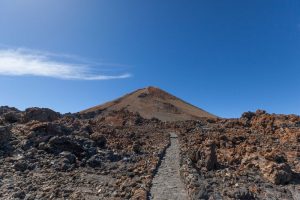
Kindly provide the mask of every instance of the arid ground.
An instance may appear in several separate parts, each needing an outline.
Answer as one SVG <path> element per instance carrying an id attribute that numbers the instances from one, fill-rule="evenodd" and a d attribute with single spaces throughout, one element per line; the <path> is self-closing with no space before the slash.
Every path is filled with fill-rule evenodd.
<path id="1" fill-rule="evenodd" d="M 296 115 L 285 115 L 269 114 L 262 110 L 243 113 L 241 117 L 236 119 L 223 119 L 191 105 L 157 88 L 149 87 L 132 93 L 112 102 L 77 113 L 61 114 L 46 108 L 29 108 L 23 111 L 7 106 L 0 107 L 0 199 L 100 199 L 225 199 L 266 199 L 270 200 L 277 199 L 300 200 L 300 117 Z"/>

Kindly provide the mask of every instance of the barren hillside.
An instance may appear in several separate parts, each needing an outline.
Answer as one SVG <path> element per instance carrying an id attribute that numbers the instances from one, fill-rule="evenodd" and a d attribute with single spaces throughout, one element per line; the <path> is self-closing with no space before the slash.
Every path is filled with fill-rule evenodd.
<path id="1" fill-rule="evenodd" d="M 120 110 L 125 109 L 131 112 L 138 113 L 143 117 L 147 119 L 157 118 L 163 121 L 171 121 L 190 120 L 194 120 L 205 117 L 210 118 L 216 118 L 216 116 L 207 112 L 184 101 L 158 88 L 152 87 L 148 87 L 146 88 L 140 89 L 124 96 L 116 100 L 97 106 L 91 108 L 83 111 L 80 113 L 86 113 L 96 111 L 102 111 L 106 113 L 110 111 L 116 111 Z"/>

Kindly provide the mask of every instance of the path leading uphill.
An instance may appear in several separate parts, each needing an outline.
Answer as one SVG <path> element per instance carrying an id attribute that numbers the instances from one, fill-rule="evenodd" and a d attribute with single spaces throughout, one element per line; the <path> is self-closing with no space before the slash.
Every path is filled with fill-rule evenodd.
<path id="1" fill-rule="evenodd" d="M 179 146 L 177 136 L 176 134 L 171 134 L 171 144 L 169 148 L 168 148 L 156 175 L 155 176 L 152 183 L 153 184 L 150 193 L 150 199 L 155 200 L 184 200 L 188 199 L 183 183 L 181 181 L 179 171 Z"/>

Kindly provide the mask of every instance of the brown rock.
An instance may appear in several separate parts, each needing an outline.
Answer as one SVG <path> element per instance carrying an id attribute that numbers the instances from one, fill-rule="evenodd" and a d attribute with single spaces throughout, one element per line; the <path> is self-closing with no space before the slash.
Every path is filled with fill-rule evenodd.
<path id="1" fill-rule="evenodd" d="M 278 164 L 273 162 L 270 162 L 269 164 L 262 168 L 263 176 L 271 182 L 277 185 L 282 184 L 287 184 L 292 178 L 292 171 L 289 165 L 285 163 Z"/>
<path id="2" fill-rule="evenodd" d="M 147 193 L 144 189 L 140 188 L 141 189 L 138 189 L 135 191 L 133 197 L 132 195 L 132 200 L 147 200 Z"/>
<path id="3" fill-rule="evenodd" d="M 204 150 L 200 149 L 196 154 L 195 159 L 199 160 L 197 162 L 198 169 L 199 168 L 204 168 L 209 171 L 217 168 L 218 164 L 216 152 L 216 145 L 214 141 L 208 140 L 205 144 Z"/>
<path id="4" fill-rule="evenodd" d="M 29 108 L 25 110 L 23 118 L 23 122 L 26 123 L 30 121 L 34 120 L 42 122 L 47 122 L 56 120 L 60 118 L 60 114 L 50 109 L 46 108 Z"/>

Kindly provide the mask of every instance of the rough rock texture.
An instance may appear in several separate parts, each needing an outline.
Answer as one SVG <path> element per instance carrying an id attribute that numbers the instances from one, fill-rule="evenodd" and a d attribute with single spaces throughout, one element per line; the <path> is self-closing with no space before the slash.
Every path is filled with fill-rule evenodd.
<path id="1" fill-rule="evenodd" d="M 11 134 L 8 126 L 0 126 L 0 143 L 1 147 L 3 144 L 4 146 L 6 142 L 7 143 L 11 136 Z"/>
<path id="2" fill-rule="evenodd" d="M 44 108 L 29 108 L 27 109 L 26 109 L 24 114 L 23 117 L 23 122 L 28 122 L 34 120 L 42 122 L 45 122 L 57 120 L 60 116 L 60 114 L 51 110 L 52 109 Z"/>
<path id="3" fill-rule="evenodd" d="M 299 199 L 300 191 L 300 159 L 299 161 L 300 151 L 299 139 L 300 137 L 299 116 L 291 115 L 281 115 L 269 114 L 264 111 L 259 110 L 255 113 L 251 112 L 244 113 L 240 119 L 210 119 L 198 121 L 180 122 L 172 125 L 177 130 L 181 129 L 179 137 L 181 148 L 181 175 L 186 185 L 188 193 L 191 199 Z"/>
<path id="4" fill-rule="evenodd" d="M 0 199 L 133 199 L 147 199 L 153 183 L 166 184 L 170 180 L 167 176 L 159 182 L 153 181 L 155 172 L 166 169 L 178 170 L 189 199 L 279 199 L 298 200 L 300 196 L 300 117 L 293 115 L 281 115 L 269 114 L 261 110 L 245 113 L 238 119 L 203 118 L 196 121 L 163 122 L 154 118 L 148 119 L 124 109 L 107 112 L 103 116 L 101 112 L 66 114 L 62 115 L 48 109 L 33 108 L 22 111 L 8 107 L 0 107 Z M 166 151 L 170 144 L 169 132 L 178 132 L 178 142 Z M 158 167 L 164 156 L 170 164 L 163 164 Z M 178 188 L 178 176 L 172 183 Z M 176 188 L 164 188 L 168 193 Z M 141 98 L 145 98 L 145 94 L 141 94 Z"/>
<path id="5" fill-rule="evenodd" d="M 156 119 L 150 120 L 143 119 L 139 115 L 123 111 L 113 112 L 106 117 L 96 116 L 90 117 L 85 115 L 73 114 L 61 115 L 47 109 L 39 109 L 35 108 L 32 110 L 18 111 L 23 120 L 17 121 L 10 121 L 4 120 L 4 112 L 0 117 L 0 142 L 2 143 L 0 151 L 0 199 L 131 199 L 146 199 L 150 189 L 152 178 L 162 155 L 169 143 L 168 135 L 164 131 L 165 124 Z"/>

